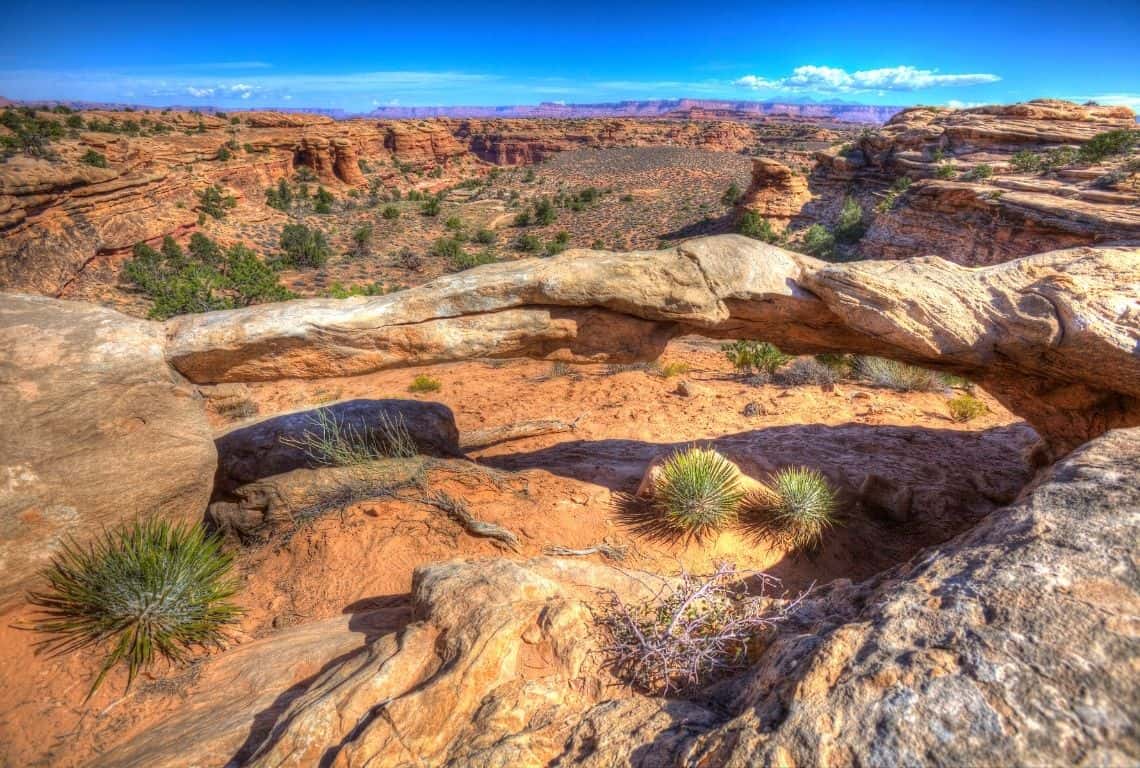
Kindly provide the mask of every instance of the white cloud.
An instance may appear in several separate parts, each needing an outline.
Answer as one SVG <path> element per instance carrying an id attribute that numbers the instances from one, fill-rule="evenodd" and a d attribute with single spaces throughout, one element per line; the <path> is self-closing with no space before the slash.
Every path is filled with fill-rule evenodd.
<path id="1" fill-rule="evenodd" d="M 986 102 L 964 102 L 959 100 L 952 99 L 945 101 L 945 106 L 954 109 L 967 109 L 984 105 Z"/>
<path id="2" fill-rule="evenodd" d="M 753 75 L 746 75 L 734 81 L 734 85 L 755 90 L 776 90 L 789 92 L 850 93 L 900 91 L 911 91 L 935 87 L 960 87 L 997 82 L 1001 77 L 991 74 L 943 74 L 935 70 L 924 70 L 911 66 L 900 66 L 850 72 L 841 68 L 811 65 L 803 65 L 795 68 L 790 76 L 774 79 Z"/>
<path id="3" fill-rule="evenodd" d="M 1090 101 L 1094 101 L 1098 104 L 1108 106 L 1125 106 L 1130 108 L 1134 111 L 1140 113 L 1140 93 L 1110 93 L 1105 94 L 1086 96 L 1077 96 L 1071 97 L 1071 100 L 1079 103 Z"/>
<path id="4" fill-rule="evenodd" d="M 202 98 L 212 96 L 215 92 L 215 88 L 200 88 L 192 86 L 188 86 L 187 92 L 194 97 Z"/>

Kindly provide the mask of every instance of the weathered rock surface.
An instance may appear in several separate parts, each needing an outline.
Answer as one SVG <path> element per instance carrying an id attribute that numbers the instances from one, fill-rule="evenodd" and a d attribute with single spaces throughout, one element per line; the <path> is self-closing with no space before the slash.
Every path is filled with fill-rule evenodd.
<path id="1" fill-rule="evenodd" d="M 215 460 L 214 444 L 200 402 L 165 362 L 163 352 L 165 339 L 160 326 L 94 306 L 37 297 L 0 294 L 0 408 L 5 423 L 0 433 L 0 605 L 17 598 L 68 535 L 85 541 L 110 523 L 150 514 L 199 520 L 208 498 Z"/>
<path id="2" fill-rule="evenodd" d="M 1123 168 L 1126 158 L 1112 158 L 1100 163 L 1072 163 L 1046 175 L 1018 172 L 1010 162 L 1015 152 L 1043 153 L 1064 148 L 1072 150 L 1102 132 L 1121 129 L 1136 130 L 1135 115 L 1129 108 L 1081 105 L 1053 100 L 955 110 L 922 107 L 905 110 L 892 117 L 880 130 L 865 133 L 854 144 L 817 153 L 817 165 L 809 184 L 815 197 L 804 209 L 798 223 L 834 220 L 845 198 L 852 195 L 862 203 L 869 229 L 852 254 L 864 258 L 904 258 L 932 252 L 966 266 L 989 265 L 1035 253 L 1075 246 L 1140 242 L 1140 188 L 1135 167 Z M 914 182 L 885 210 L 875 212 L 891 185 L 904 177 Z M 989 168 L 990 177 L 970 179 L 970 170 Z M 951 178 L 937 176 L 949 169 Z"/>
<path id="3" fill-rule="evenodd" d="M 806 178 L 780 162 L 769 158 L 758 157 L 753 159 L 751 183 L 738 207 L 738 214 L 748 211 L 754 212 L 770 222 L 779 231 L 785 228 L 793 217 L 797 216 L 812 196 Z"/>
<path id="4" fill-rule="evenodd" d="M 318 465 L 305 449 L 296 443 L 307 432 L 317 437 L 323 433 L 314 410 L 304 410 L 280 415 L 235 428 L 217 438 L 218 468 L 214 485 L 215 493 L 226 494 L 238 487 L 259 479 L 301 468 L 312 468 Z M 420 454 L 441 457 L 461 457 L 458 430 L 451 410 L 440 403 L 407 400 L 387 399 L 383 400 L 354 400 L 332 404 L 322 409 L 328 417 L 347 430 L 379 444 L 384 443 L 386 429 L 402 424 Z"/>
<path id="5" fill-rule="evenodd" d="M 197 383 L 347 375 L 375 370 L 474 357 L 534 356 L 565 361 L 655 359 L 670 337 L 684 333 L 733 338 L 763 338 L 798 353 L 838 350 L 874 354 L 958 373 L 980 383 L 1063 452 L 1111 428 L 1140 424 L 1140 252 L 1126 248 L 1078 249 L 1042 254 L 985 269 L 966 269 L 937 257 L 832 265 L 735 235 L 694 240 L 669 250 L 620 253 L 574 250 L 554 258 L 485 266 L 382 298 L 341 301 L 309 300 L 177 318 L 168 323 L 168 360 Z"/>
<path id="6" fill-rule="evenodd" d="M 367 648 L 330 663 L 315 679 L 293 688 L 254 723 L 208 689 L 196 692 L 165 722 L 104 756 L 104 765 L 177 765 L 189 755 L 217 755 L 223 743 L 234 749 L 231 765 L 440 766 L 672 766 L 961 765 L 1005 764 L 1130 765 L 1140 758 L 1135 725 L 1140 709 L 1131 663 L 1140 651 L 1135 625 L 1140 589 L 1133 562 L 1140 521 L 1140 429 L 1111 431 L 1063 460 L 1017 503 L 995 511 L 970 531 L 862 584 L 836 581 L 805 599 L 747 672 L 710 687 L 694 701 L 649 698 L 610 684 L 596 651 L 604 641 L 590 617 L 610 588 L 632 601 L 655 593 L 658 578 L 573 560 L 457 561 L 420 568 L 413 583 L 413 624 L 367 641 Z M 232 670 L 291 663 L 250 648 L 237 649 L 243 664 L 220 660 L 238 682 L 255 678 Z M 219 707 L 225 717 L 206 718 L 209 707 Z"/>

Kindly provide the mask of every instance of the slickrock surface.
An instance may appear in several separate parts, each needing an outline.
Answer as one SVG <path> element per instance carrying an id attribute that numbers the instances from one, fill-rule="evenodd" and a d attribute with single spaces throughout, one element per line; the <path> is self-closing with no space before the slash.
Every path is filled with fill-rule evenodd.
<path id="1" fill-rule="evenodd" d="M 1140 650 L 1133 624 L 1140 591 L 1130 560 L 1140 527 L 1140 429 L 1109 432 L 1062 461 L 1021 501 L 995 512 L 970 531 L 860 585 L 840 579 L 810 596 L 780 629 L 749 671 L 707 692 L 716 705 L 631 695 L 595 667 L 602 638 L 590 629 L 601 589 L 635 597 L 653 590 L 657 577 L 599 565 L 545 558 L 516 564 L 502 559 L 441 563 L 416 571 L 411 625 L 366 642 L 366 649 L 340 657 L 302 689 L 280 697 L 250 730 L 239 717 L 203 718 L 216 697 L 208 688 L 191 697 L 166 723 L 102 757 L 102 765 L 182 765 L 188 755 L 233 754 L 235 764 L 262 766 L 528 766 L 551 765 L 608 766 L 774 765 L 1067 764 L 1126 765 L 1140 758 L 1134 726 L 1140 707 L 1129 663 Z M 243 655 L 254 674 L 282 663 L 276 654 Z M 235 679 L 244 686 L 250 670 Z"/>
<path id="2" fill-rule="evenodd" d="M 106 526 L 145 512 L 197 521 L 208 498 L 217 458 L 211 432 L 192 389 L 164 363 L 162 327 L 95 306 L 36 297 L 2 294 L 0 298 L 0 409 L 5 427 L 0 431 L 0 605 L 7 605 L 31 585 L 32 577 L 69 536 L 88 541 Z"/>
<path id="3" fill-rule="evenodd" d="M 647 360 L 657 357 L 669 338 L 685 333 L 734 338 L 761 338 L 798 353 L 838 350 L 880 355 L 958 373 L 978 382 L 1035 427 L 1061 453 L 1111 428 L 1135 425 L 1140 417 L 1140 252 L 1132 249 L 1078 249 L 1042 254 L 986 269 L 968 269 L 938 258 L 832 265 L 735 235 L 692 240 L 675 249 L 621 253 L 573 250 L 555 258 L 485 266 L 386 297 L 340 301 L 311 300 L 177 318 L 168 323 L 168 359 L 182 374 L 199 383 L 342 375 L 474 357 L 530 356 L 572 361 Z"/>

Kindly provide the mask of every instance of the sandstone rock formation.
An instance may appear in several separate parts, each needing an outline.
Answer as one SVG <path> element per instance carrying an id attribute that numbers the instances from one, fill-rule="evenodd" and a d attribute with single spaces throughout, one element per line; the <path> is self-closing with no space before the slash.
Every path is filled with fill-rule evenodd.
<path id="1" fill-rule="evenodd" d="M 216 456 L 212 436 L 192 388 L 166 365 L 163 354 L 164 334 L 160 326 L 95 306 L 20 295 L 0 294 L 0 408 L 5 423 L 0 433 L 0 606 L 20 596 L 30 579 L 70 535 L 84 541 L 98 535 L 104 525 L 151 514 L 198 520 L 209 497 Z"/>
<path id="2" fill-rule="evenodd" d="M 492 265 L 443 278 L 418 288 L 375 299 L 301 301 L 172 319 L 168 324 L 168 359 L 181 373 L 198 383 L 341 375 L 473 357 L 535 356 L 569 361 L 654 359 L 671 337 L 687 332 L 726 338 L 763 338 L 796 353 L 836 350 L 874 354 L 954 372 L 976 381 L 1029 421 L 1061 453 L 1111 428 L 1135 425 L 1140 419 L 1140 305 L 1140 253 L 1128 248 L 1078 249 L 1046 253 L 986 269 L 968 269 L 938 258 L 832 265 L 735 235 L 696 239 L 674 249 L 626 253 L 572 250 L 556 258 Z"/>
<path id="3" fill-rule="evenodd" d="M 546 558 L 520 563 L 498 560 L 442 563 L 417 570 L 413 590 L 413 622 L 401 630 L 383 632 L 352 653 L 337 631 L 330 635 L 331 650 L 341 655 L 313 679 L 271 699 L 259 688 L 258 721 L 204 687 L 165 721 L 102 757 L 105 765 L 180 766 L 188 754 L 228 757 L 232 766 L 501 766 L 576 765 L 583 766 L 922 765 L 1045 764 L 1126 765 L 1140 759 L 1140 744 L 1133 726 L 1140 712 L 1130 661 L 1140 650 L 1133 624 L 1140 587 L 1133 576 L 1132 553 L 1140 527 L 1140 429 L 1111 431 L 1060 462 L 1019 502 L 996 511 L 970 531 L 860 585 L 840 580 L 810 595 L 778 630 L 750 670 L 716 685 L 691 702 L 632 694 L 597 667 L 605 637 L 595 631 L 591 613 L 604 607 L 604 589 L 637 601 L 658 589 L 659 577 L 594 564 Z M 278 659 L 271 641 L 239 650 L 242 660 L 221 665 L 244 691 L 252 680 L 289 680 L 293 656 Z M 303 657 L 312 647 L 302 636 L 294 647 Z"/>
<path id="4" fill-rule="evenodd" d="M 324 185 L 362 188 L 367 184 L 359 162 L 369 163 L 381 184 L 394 188 L 404 183 L 396 164 L 445 173 L 434 186 L 441 189 L 454 182 L 463 168 L 475 177 L 494 166 L 532 163 L 568 149 L 621 146 L 684 146 L 737 152 L 755 142 L 754 128 L 740 123 L 645 121 L 627 119 L 573 121 L 527 120 L 335 121 L 327 117 L 266 112 L 243 112 L 238 126 L 214 116 L 172 112 L 136 116 L 171 130 L 155 137 L 88 131 L 77 141 L 58 141 L 59 162 L 21 157 L 0 165 L 0 288 L 62 296 L 81 273 L 97 274 L 106 284 L 115 282 L 118 263 L 138 241 L 156 243 L 167 235 L 182 236 L 198 227 L 197 192 L 215 183 L 238 199 L 245 219 L 259 222 L 277 214 L 263 205 L 264 190 L 305 164 Z M 97 150 L 109 160 L 106 169 L 84 165 L 79 159 L 87 149 Z M 85 120 L 124 121 L 124 112 L 85 111 Z M 217 160 L 219 148 L 228 141 L 240 145 L 226 162 Z"/>
<path id="5" fill-rule="evenodd" d="M 759 157 L 753 159 L 751 183 L 738 208 L 738 213 L 753 211 L 771 223 L 779 232 L 788 226 L 789 221 L 800 213 L 804 205 L 812 198 L 806 178 L 796 173 L 782 163 L 772 159 Z"/>
<path id="6" fill-rule="evenodd" d="M 279 415 L 235 428 L 217 438 L 218 468 L 214 483 L 215 493 L 224 494 L 253 481 L 297 469 L 317 466 L 316 462 L 297 442 L 306 432 L 320 437 L 323 431 L 312 409 Z M 321 410 L 339 425 L 365 438 L 373 436 L 382 442 L 388 425 L 404 429 L 420 455 L 444 457 L 461 457 L 458 430 L 451 410 L 439 403 L 389 399 L 385 400 L 351 400 L 330 405 Z"/>
<path id="7" fill-rule="evenodd" d="M 856 250 L 862 258 L 904 258 L 925 253 L 941 254 L 967 266 L 988 265 L 1035 253 L 1078 245 L 1133 244 L 1140 240 L 1140 193 L 1135 184 L 1120 187 L 1106 186 L 1099 180 L 1111 169 L 1109 164 L 1068 164 L 1046 175 L 1017 172 L 1010 160 L 1017 151 L 1043 153 L 1061 148 L 1074 149 L 1103 131 L 1136 128 L 1135 114 L 1126 107 L 1089 106 L 1048 99 L 1019 104 L 955 110 L 922 107 L 900 111 L 879 130 L 865 132 L 854 144 L 817 153 L 817 165 L 809 184 L 816 198 L 805 210 L 801 222 L 832 220 L 846 196 L 853 195 L 862 202 L 871 226 Z M 886 196 L 888 187 L 905 176 L 914 182 L 889 210 L 870 215 Z M 984 179 L 969 179 L 969 172 L 986 165 L 994 174 Z M 939 169 L 950 171 L 951 179 L 938 178 Z"/>

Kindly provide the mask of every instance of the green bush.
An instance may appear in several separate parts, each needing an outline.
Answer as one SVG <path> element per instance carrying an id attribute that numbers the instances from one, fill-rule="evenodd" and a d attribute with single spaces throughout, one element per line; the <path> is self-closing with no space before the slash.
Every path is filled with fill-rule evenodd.
<path id="1" fill-rule="evenodd" d="M 410 392 L 420 393 L 435 392 L 440 390 L 442 385 L 440 381 L 425 374 L 420 374 L 415 377 L 408 388 Z"/>
<path id="2" fill-rule="evenodd" d="M 806 254 L 823 259 L 830 259 L 835 253 L 835 236 L 819 223 L 811 225 L 805 232 L 802 241 L 802 248 Z"/>
<path id="3" fill-rule="evenodd" d="M 400 216 L 400 211 L 398 207 L 394 205 L 387 205 L 382 211 L 382 217 L 387 220 L 397 220 Z"/>
<path id="4" fill-rule="evenodd" d="M 285 264 L 297 267 L 320 267 L 326 264 L 331 254 L 331 249 L 323 232 L 318 229 L 312 229 L 302 224 L 285 224 L 280 237 L 279 245 L 285 256 Z"/>
<path id="5" fill-rule="evenodd" d="M 107 161 L 104 155 L 90 148 L 79 160 L 83 163 L 94 167 L 107 168 Z"/>
<path id="6" fill-rule="evenodd" d="M 738 233 L 768 243 L 776 243 L 780 238 L 769 221 L 763 218 L 756 211 L 745 211 L 741 217 L 738 226 Z"/>
<path id="7" fill-rule="evenodd" d="M 827 530 L 837 523 L 837 494 L 823 475 L 817 471 L 803 467 L 788 467 L 778 471 L 770 480 L 770 489 L 752 493 L 743 502 L 744 515 L 754 518 L 768 536 L 793 549 L 811 549 L 819 544 Z"/>
<path id="8" fill-rule="evenodd" d="M 834 230 L 835 239 L 839 242 L 851 244 L 858 241 L 864 234 L 866 230 L 866 225 L 864 221 L 864 213 L 862 207 L 854 197 L 846 197 Z"/>
<path id="9" fill-rule="evenodd" d="M 1076 156 L 1081 162 L 1096 163 L 1112 156 L 1128 153 L 1140 140 L 1140 130 L 1118 129 L 1098 134 L 1080 146 Z"/>
<path id="10" fill-rule="evenodd" d="M 434 217 L 440 213 L 441 205 L 440 197 L 430 197 L 421 204 L 421 212 L 423 216 Z"/>
<path id="11" fill-rule="evenodd" d="M 731 183 L 730 185 L 721 196 L 721 201 L 723 205 L 730 207 L 737 205 L 743 199 L 744 194 L 735 183 Z"/>
<path id="12" fill-rule="evenodd" d="M 1039 171 L 1041 167 L 1041 162 L 1039 156 L 1035 152 L 1023 149 L 1013 154 L 1010 158 L 1010 165 L 1016 171 L 1022 173 L 1033 173 Z"/>
<path id="13" fill-rule="evenodd" d="M 549 199 L 544 197 L 534 204 L 534 219 L 537 224 L 541 226 L 545 226 L 553 223 L 557 218 L 557 212 L 553 204 Z"/>
<path id="14" fill-rule="evenodd" d="M 450 268 L 454 271 L 463 271 L 475 267 L 487 264 L 496 263 L 499 258 L 489 249 L 476 254 L 471 254 L 461 251 L 450 258 Z"/>
<path id="15" fill-rule="evenodd" d="M 302 183 L 309 183 L 317 181 L 317 175 L 311 168 L 306 165 L 298 165 L 295 170 L 294 177 L 295 181 Z"/>
<path id="16" fill-rule="evenodd" d="M 332 210 L 332 204 L 336 198 L 326 189 L 320 185 L 314 198 L 314 205 L 313 209 L 316 214 L 329 214 Z"/>
<path id="17" fill-rule="evenodd" d="M 935 173 L 936 178 L 944 180 L 952 179 L 958 174 L 954 163 L 948 161 L 943 163 L 938 164 Z"/>
<path id="18" fill-rule="evenodd" d="M 529 253 L 536 253 L 542 249 L 542 242 L 536 235 L 530 234 L 522 234 L 517 239 L 515 245 L 516 249 L 522 252 Z"/>
<path id="19" fill-rule="evenodd" d="M 694 446 L 674 454 L 661 465 L 654 484 L 654 502 L 663 516 L 666 525 L 680 532 L 696 537 L 721 529 L 735 518 L 743 493 L 740 487 L 738 471 L 728 460 L 714 450 Z"/>
<path id="20" fill-rule="evenodd" d="M 947 405 L 950 413 L 951 419 L 956 422 L 965 423 L 983 414 L 988 410 L 981 400 L 967 393 L 963 393 L 948 401 Z"/>
<path id="21" fill-rule="evenodd" d="M 151 520 L 107 531 L 94 543 L 84 548 L 74 542 L 65 543 L 43 575 L 48 584 L 43 590 L 30 593 L 29 599 L 45 616 L 35 624 L 35 629 L 50 636 L 46 644 L 57 652 L 69 652 L 93 646 L 106 648 L 100 669 L 88 693 L 88 699 L 112 668 L 121 663 L 128 669 L 128 689 L 140 670 L 148 669 L 157 654 L 180 663 L 194 646 L 222 645 L 226 627 L 236 621 L 241 611 L 229 600 L 237 592 L 237 582 L 230 575 L 232 557 L 223 552 L 219 541 L 204 534 L 202 527 Z"/>
<path id="22" fill-rule="evenodd" d="M 71 114 L 65 119 L 65 124 L 68 128 L 78 130 L 84 128 L 84 122 L 82 118 L 79 114 Z"/>
<path id="23" fill-rule="evenodd" d="M 224 219 L 227 210 L 236 207 L 236 197 L 224 195 L 221 188 L 215 184 L 198 193 L 199 210 L 203 213 L 219 220 Z"/>
<path id="24" fill-rule="evenodd" d="M 894 182 L 885 195 L 883 200 L 876 206 L 877 213 L 885 213 L 892 210 L 899 197 L 911 186 L 912 182 L 909 176 L 902 176 Z"/>
<path id="25" fill-rule="evenodd" d="M 525 227 L 530 225 L 531 221 L 531 214 L 529 210 L 523 210 L 516 214 L 514 218 L 514 225 L 517 227 Z"/>
<path id="26" fill-rule="evenodd" d="M 354 229 L 352 236 L 354 255 L 359 258 L 367 257 L 371 251 L 371 245 L 373 237 L 373 230 L 372 226 L 366 224 Z"/>
<path id="27" fill-rule="evenodd" d="M 292 204 L 293 200 L 293 194 L 288 184 L 285 179 L 280 179 L 276 188 L 270 188 L 266 190 L 266 204 L 271 207 L 283 211 L 288 211 Z"/>
<path id="28" fill-rule="evenodd" d="M 453 232 L 458 232 L 464 229 L 464 222 L 459 216 L 451 216 L 446 219 L 445 224 L 445 228 Z"/>
<path id="29" fill-rule="evenodd" d="M 771 343 L 752 340 L 738 340 L 721 346 L 721 350 L 729 361 L 741 373 L 748 374 L 755 370 L 770 376 L 783 365 L 792 360 L 793 356 L 784 353 Z"/>
<path id="30" fill-rule="evenodd" d="M 490 245 L 495 243 L 496 239 L 495 233 L 489 229 L 481 228 L 476 233 L 474 237 L 474 242 L 484 245 Z"/>
<path id="31" fill-rule="evenodd" d="M 992 177 L 994 172 L 992 166 L 988 164 L 984 163 L 975 166 L 962 175 L 962 179 L 968 181 L 976 181 L 988 179 Z"/>
<path id="32" fill-rule="evenodd" d="M 876 357 L 860 357 L 855 365 L 859 374 L 873 384 L 899 391 L 931 391 L 941 387 L 941 383 L 937 374 L 926 369 L 900 362 Z"/>
<path id="33" fill-rule="evenodd" d="M 215 159 L 223 162 L 231 160 L 232 155 L 228 147 L 224 146 L 219 148 L 215 156 Z"/>

